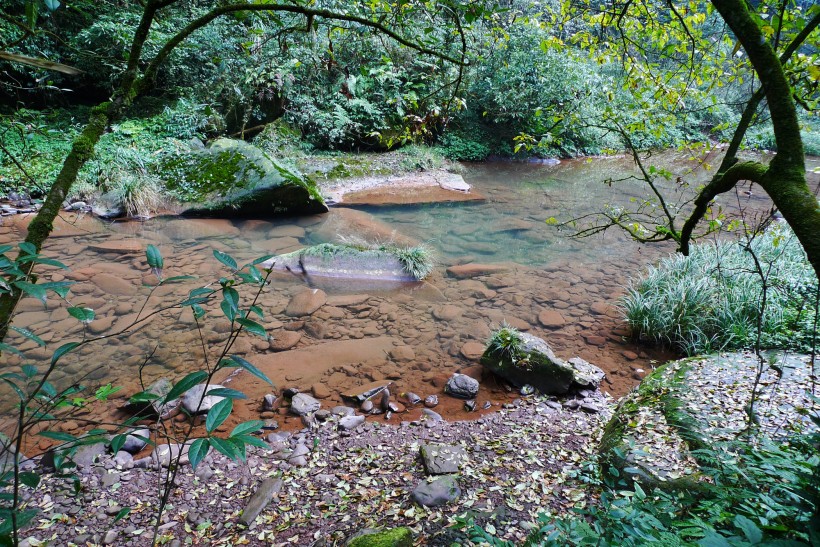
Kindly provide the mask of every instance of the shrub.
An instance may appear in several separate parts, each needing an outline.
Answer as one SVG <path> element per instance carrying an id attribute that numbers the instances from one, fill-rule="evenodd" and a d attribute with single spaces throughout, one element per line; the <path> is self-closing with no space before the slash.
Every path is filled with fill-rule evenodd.
<path id="1" fill-rule="evenodd" d="M 791 230 L 785 225 L 779 224 L 753 238 L 750 245 L 740 242 L 723 242 L 694 245 L 689 256 L 673 255 L 661 260 L 657 267 L 651 267 L 629 286 L 620 306 L 634 335 L 662 344 L 669 345 L 689 355 L 722 349 L 751 347 L 756 344 L 758 321 L 761 327 L 760 336 L 761 347 L 808 350 L 812 346 L 815 311 L 814 306 L 817 280 L 802 248 Z M 752 252 L 759 259 L 765 279 L 756 271 Z M 764 286 L 766 290 L 766 305 L 761 317 L 761 306 Z"/>

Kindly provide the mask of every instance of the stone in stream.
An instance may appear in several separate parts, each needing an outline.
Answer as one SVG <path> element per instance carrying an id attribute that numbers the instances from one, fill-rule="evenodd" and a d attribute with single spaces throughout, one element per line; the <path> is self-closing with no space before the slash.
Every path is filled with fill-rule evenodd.
<path id="1" fill-rule="evenodd" d="M 494 333 L 482 358 L 481 362 L 487 369 L 517 386 L 531 385 L 544 394 L 555 395 L 565 394 L 572 390 L 589 389 L 596 389 L 606 374 L 600 369 L 579 358 L 573 358 L 568 362 L 556 357 L 549 344 L 538 337 L 507 327 L 503 327 Z"/>
<path id="2" fill-rule="evenodd" d="M 303 393 L 296 393 L 291 400 L 290 412 L 298 416 L 307 416 L 313 414 L 321 408 L 321 403 L 310 395 Z"/>
<path id="3" fill-rule="evenodd" d="M 464 374 L 460 374 L 456 373 L 447 382 L 444 389 L 446 393 L 454 397 L 465 399 L 473 399 L 477 396 L 479 389 L 479 382 L 473 378 Z"/>
<path id="4" fill-rule="evenodd" d="M 430 482 L 422 481 L 413 491 L 411 496 L 414 501 L 419 504 L 426 507 L 435 507 L 447 504 L 457 500 L 461 494 L 461 490 L 457 483 L 456 478 L 452 475 L 444 475 L 434 479 Z"/>
<path id="5" fill-rule="evenodd" d="M 466 461 L 467 457 L 464 447 L 430 443 L 432 444 L 421 444 L 419 451 L 427 473 L 437 475 L 458 473 L 462 464 Z"/>
<path id="6" fill-rule="evenodd" d="M 207 393 L 217 389 L 223 389 L 224 385 L 214 384 L 207 385 L 203 383 L 195 386 L 184 393 L 180 398 L 180 403 L 185 410 L 190 414 L 201 414 L 206 413 L 215 405 L 224 399 L 224 397 L 215 395 L 207 395 Z"/>
<path id="7" fill-rule="evenodd" d="M 354 245 L 321 244 L 278 256 L 270 260 L 262 263 L 262 267 L 290 273 L 309 280 L 312 277 L 336 278 L 394 282 L 418 282 L 431 273 L 433 266 L 427 251 L 421 247 L 398 247 L 391 245 L 360 246 Z"/>
<path id="8" fill-rule="evenodd" d="M 361 404 L 365 401 L 374 397 L 392 385 L 393 381 L 379 381 L 352 388 L 352 389 L 341 394 L 341 397 L 352 402 Z"/>
<path id="9" fill-rule="evenodd" d="M 298 317 L 311 315 L 325 304 L 327 300 L 327 296 L 325 292 L 320 289 L 306 289 L 295 294 L 291 299 L 285 311 L 285 315 L 292 317 Z"/>
<path id="10" fill-rule="evenodd" d="M 269 218 L 273 216 L 326 213 L 328 209 L 312 180 L 282 166 L 261 149 L 244 141 L 222 138 L 215 141 L 207 148 L 192 148 L 167 156 L 158 172 L 167 177 L 166 185 L 172 190 L 184 184 L 189 201 L 197 204 L 181 212 L 183 216 L 227 218 Z"/>
<path id="11" fill-rule="evenodd" d="M 246 526 L 250 525 L 272 500 L 275 495 L 280 491 L 283 485 L 282 479 L 270 477 L 264 480 L 251 497 L 243 510 L 239 520 L 240 523 Z"/>

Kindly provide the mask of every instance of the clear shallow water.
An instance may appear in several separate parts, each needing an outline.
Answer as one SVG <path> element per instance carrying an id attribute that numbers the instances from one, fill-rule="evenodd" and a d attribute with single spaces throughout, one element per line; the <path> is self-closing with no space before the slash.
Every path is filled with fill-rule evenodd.
<path id="1" fill-rule="evenodd" d="M 189 289 L 217 279 L 227 272 L 213 257 L 213 249 L 232 254 L 240 263 L 265 255 L 291 251 L 308 244 L 332 240 L 420 241 L 432 248 L 440 264 L 424 287 L 324 286 L 330 295 L 357 293 L 370 298 L 355 306 L 331 302 L 310 318 L 291 318 L 283 314 L 292 294 L 304 289 L 304 279 L 278 277 L 260 302 L 265 314 L 263 324 L 274 337 L 283 338 L 285 330 L 302 335 L 296 347 L 309 349 L 324 343 L 374 339 L 387 334 L 393 347 L 411 348 L 398 358 L 389 354 L 366 365 L 332 350 L 326 360 L 361 369 L 354 375 L 330 368 L 311 371 L 311 355 L 275 380 L 278 386 L 322 382 L 334 392 L 371 379 L 395 378 L 403 390 L 434 393 L 435 378 L 473 365 L 463 348 L 470 342 L 483 343 L 490 329 L 507 320 L 549 340 L 564 359 L 578 355 L 606 369 L 611 381 L 605 388 L 618 395 L 630 388 L 661 354 L 626 342 L 614 305 L 627 279 L 662 254 L 673 250 L 672 245 L 639 246 L 617 231 L 577 241 L 543 221 L 550 217 L 566 220 L 599 210 L 605 203 L 626 204 L 643 196 L 644 188 L 635 182 L 602 183 L 609 178 L 621 178 L 633 168 L 628 158 L 565 161 L 556 166 L 498 163 L 466 166 L 465 179 L 487 198 L 486 202 L 392 207 L 337 208 L 327 215 L 269 222 L 159 218 L 143 223 L 108 223 L 66 216 L 46 246 L 45 253 L 68 264 L 70 272 L 47 271 L 45 280 L 74 279 L 71 304 L 94 308 L 98 318 L 85 330 L 54 300 L 46 308 L 29 298 L 24 301 L 14 325 L 33 329 L 50 344 L 45 351 L 14 337 L 32 361 L 47 359 L 62 342 L 115 334 L 134 320 L 170 302 L 182 300 Z M 227 336 L 227 324 L 216 312 L 204 325 L 201 341 L 189 312 L 170 310 L 158 314 L 131 332 L 96 341 L 65 357 L 54 377 L 63 386 L 74 382 L 123 384 L 128 395 L 139 389 L 139 375 L 146 383 L 162 376 L 175 376 L 207 365 Z M 151 242 L 162 250 L 168 275 L 195 275 L 198 281 L 151 290 L 152 279 L 143 254 L 107 252 L 100 243 L 145 246 Z M 509 263 L 510 271 L 476 280 L 456 280 L 444 274 L 447 266 L 466 262 Z M 274 355 L 267 341 L 249 337 L 241 339 L 233 350 L 254 362 L 270 362 Z M 18 242 L 23 232 L 18 223 L 0 227 L 0 242 Z M 547 310 L 559 313 L 565 323 L 547 327 L 538 317 Z M 763 198 L 741 194 L 741 206 L 766 207 Z M 680 155 L 668 153 L 661 158 L 665 165 L 684 165 Z M 4 356 L 4 371 L 19 365 L 20 359 Z M 731 209 L 737 199 L 730 195 L 725 204 Z M 445 306 L 457 309 L 451 313 L 440 313 Z M 709 174 L 703 171 L 694 178 L 704 180 Z"/>

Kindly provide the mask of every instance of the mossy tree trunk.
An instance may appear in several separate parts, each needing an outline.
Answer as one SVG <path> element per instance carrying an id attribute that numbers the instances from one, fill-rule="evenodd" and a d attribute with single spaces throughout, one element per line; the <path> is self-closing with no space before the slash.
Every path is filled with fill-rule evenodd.
<path id="1" fill-rule="evenodd" d="M 782 62 L 753 18 L 746 3 L 739 0 L 711 0 L 713 4 L 744 48 L 760 81 L 770 114 L 778 152 L 768 165 L 756 162 L 737 163 L 736 153 L 739 143 L 734 142 L 718 174 L 704 189 L 695 201 L 696 209 L 687 221 L 682 233 L 681 250 L 687 253 L 692 229 L 702 217 L 710 201 L 719 194 L 732 190 L 739 181 L 746 180 L 757 183 L 765 190 L 791 227 L 801 243 L 816 274 L 820 279 L 820 204 L 806 182 L 805 157 L 795 102 Z M 816 16 L 801 34 L 807 35 L 817 28 L 820 17 Z M 740 134 L 741 140 L 751 116 L 748 108 L 743 117 L 744 126 Z M 756 93 L 752 100 L 755 106 L 760 99 Z M 787 50 L 786 59 L 791 54 Z"/>

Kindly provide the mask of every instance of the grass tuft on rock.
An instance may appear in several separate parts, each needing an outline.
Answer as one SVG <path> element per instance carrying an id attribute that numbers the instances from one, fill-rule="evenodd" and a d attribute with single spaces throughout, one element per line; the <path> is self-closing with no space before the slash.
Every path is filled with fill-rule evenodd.
<path id="1" fill-rule="evenodd" d="M 689 256 L 675 254 L 663 259 L 630 284 L 620 306 L 634 335 L 664 345 L 668 345 L 688 355 L 707 353 L 719 350 L 753 347 L 756 341 L 758 318 L 761 324 L 761 347 L 808 351 L 812 344 L 816 311 L 814 307 L 818 282 L 801 246 L 788 226 L 778 224 L 754 238 L 749 248 L 742 242 L 722 242 L 694 245 Z M 758 258 L 767 285 L 766 306 L 761 318 L 760 310 L 764 284 L 755 267 L 754 255 Z"/>
<path id="2" fill-rule="evenodd" d="M 519 331 L 511 326 L 504 324 L 497 330 L 492 333 L 487 343 L 487 352 L 496 356 L 500 361 L 504 362 L 509 361 L 515 364 L 517 356 L 521 349 L 523 341 Z"/>

